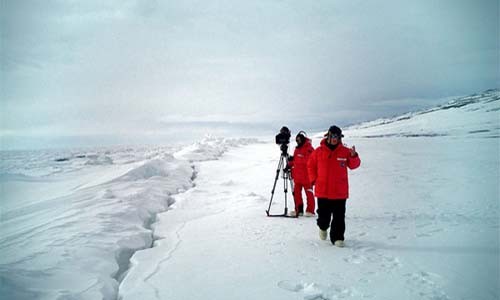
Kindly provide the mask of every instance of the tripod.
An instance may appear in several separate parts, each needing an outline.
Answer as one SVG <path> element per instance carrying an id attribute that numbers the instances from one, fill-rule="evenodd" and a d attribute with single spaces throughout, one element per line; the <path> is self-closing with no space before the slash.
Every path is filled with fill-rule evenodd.
<path id="1" fill-rule="evenodd" d="M 289 216 L 288 213 L 287 201 L 288 185 L 289 182 L 292 190 L 292 196 L 294 190 L 292 177 L 290 170 L 288 166 L 289 158 L 287 151 L 287 146 L 283 144 L 281 148 L 282 152 L 279 161 L 274 182 L 273 188 L 271 192 L 271 196 L 268 209 L 266 213 L 268 217 L 292 217 L 296 218 L 298 216 Z M 270 214 L 270 211 L 273 199 L 276 186 L 279 176 L 281 172 L 283 173 L 282 177 L 283 179 L 283 183 L 285 199 L 285 205 L 283 214 Z"/>

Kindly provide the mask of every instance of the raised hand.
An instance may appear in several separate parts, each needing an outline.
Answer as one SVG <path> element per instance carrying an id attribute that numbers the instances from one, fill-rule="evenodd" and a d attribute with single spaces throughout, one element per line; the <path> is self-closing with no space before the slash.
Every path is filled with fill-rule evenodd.
<path id="1" fill-rule="evenodd" d="M 350 148 L 350 153 L 351 157 L 354 157 L 358 155 L 356 151 L 355 146 L 352 146 L 352 148 Z"/>

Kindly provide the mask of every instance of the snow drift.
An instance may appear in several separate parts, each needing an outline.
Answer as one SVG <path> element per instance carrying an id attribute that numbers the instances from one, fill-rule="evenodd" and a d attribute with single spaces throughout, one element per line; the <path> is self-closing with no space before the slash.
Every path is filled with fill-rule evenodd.
<path id="1" fill-rule="evenodd" d="M 158 213 L 167 210 L 174 202 L 173 195 L 191 188 L 196 174 L 194 165 L 190 161 L 174 158 L 173 153 L 178 152 L 188 157 L 200 160 L 216 159 L 232 146 L 249 143 L 249 140 L 228 140 L 212 137 L 207 138 L 183 149 L 165 148 L 133 148 L 93 150 L 89 154 L 82 150 L 66 153 L 59 151 L 25 152 L 21 155 L 15 152 L 3 153 L 1 182 L 2 186 L 2 228 L 0 238 L 0 294 L 7 299 L 115 299 L 119 283 L 128 270 L 130 257 L 137 250 L 151 247 L 155 238 L 151 228 Z"/>

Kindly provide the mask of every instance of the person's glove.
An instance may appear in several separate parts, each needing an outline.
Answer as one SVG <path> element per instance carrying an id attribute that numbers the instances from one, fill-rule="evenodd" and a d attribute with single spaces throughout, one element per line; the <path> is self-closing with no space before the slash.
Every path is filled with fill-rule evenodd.
<path id="1" fill-rule="evenodd" d="M 355 146 L 351 146 L 353 147 L 349 149 L 350 151 L 350 156 L 353 157 L 357 157 L 358 155 L 358 153 L 356 151 Z"/>
<path id="2" fill-rule="evenodd" d="M 288 161 L 293 161 L 294 157 L 293 156 L 289 156 L 288 159 Z"/>

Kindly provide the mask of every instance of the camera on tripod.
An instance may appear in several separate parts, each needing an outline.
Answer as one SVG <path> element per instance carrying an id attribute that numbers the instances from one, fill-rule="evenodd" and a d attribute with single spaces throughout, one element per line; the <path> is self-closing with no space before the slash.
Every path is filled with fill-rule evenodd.
<path id="1" fill-rule="evenodd" d="M 283 154 L 287 154 L 288 146 L 288 145 L 290 142 L 291 133 L 289 129 L 285 126 L 283 126 L 280 130 L 280 132 L 275 136 L 275 140 L 276 144 L 280 145 L 280 148 Z"/>
<path id="2" fill-rule="evenodd" d="M 268 209 L 266 211 L 267 216 L 272 217 L 292 217 L 288 216 L 287 197 L 288 189 L 288 185 L 290 185 L 293 196 L 293 190 L 294 190 L 292 177 L 289 165 L 289 161 L 290 161 L 292 157 L 288 155 L 288 145 L 290 142 L 291 133 L 289 129 L 284 125 L 280 130 L 280 132 L 276 135 L 275 140 L 276 144 L 280 146 L 281 154 L 276 172 L 273 188 L 271 192 L 271 196 Z M 284 213 L 282 214 L 271 214 L 270 211 L 278 178 L 280 177 L 282 173 L 285 202 Z"/>

